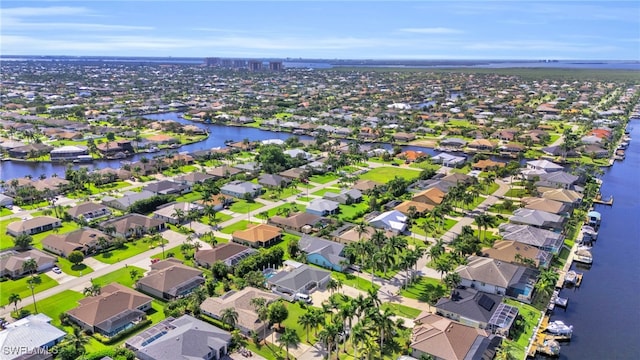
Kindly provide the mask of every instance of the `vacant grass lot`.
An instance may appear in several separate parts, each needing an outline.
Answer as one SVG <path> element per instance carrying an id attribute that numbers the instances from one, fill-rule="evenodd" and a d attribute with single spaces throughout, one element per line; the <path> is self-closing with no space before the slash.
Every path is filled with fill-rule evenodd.
<path id="1" fill-rule="evenodd" d="M 368 201 L 362 201 L 359 203 L 348 205 L 339 205 L 340 211 L 338 218 L 345 221 L 350 221 L 355 222 L 364 215 L 364 213 L 368 208 Z"/>
<path id="2" fill-rule="evenodd" d="M 241 220 L 237 222 L 228 226 L 221 230 L 221 232 L 227 234 L 231 234 L 236 231 L 240 230 L 244 230 L 247 229 L 250 224 L 255 224 L 257 223 L 250 222 L 247 220 Z"/>
<path id="3" fill-rule="evenodd" d="M 388 307 L 397 315 L 405 318 L 414 319 L 418 317 L 422 311 L 422 310 L 410 307 L 405 305 L 394 303 L 385 303 L 381 305 L 381 311 Z"/>
<path id="4" fill-rule="evenodd" d="M 326 173 L 328 174 L 318 175 L 314 175 L 309 178 L 309 181 L 320 184 L 325 184 L 332 181 L 336 180 L 339 178 L 336 174 L 330 173 Z"/>
<path id="5" fill-rule="evenodd" d="M 159 246 L 159 243 L 154 243 L 146 242 L 140 239 L 135 241 L 125 243 L 123 248 L 116 249 L 101 253 L 93 257 L 103 263 L 112 264 L 134 256 L 144 252 L 148 250 L 153 249 Z"/>
<path id="6" fill-rule="evenodd" d="M 328 188 L 324 188 L 313 193 L 311 194 L 313 195 L 320 196 L 320 197 L 324 196 L 324 194 L 328 192 L 332 193 L 336 193 L 336 194 L 340 193 L 340 189 L 335 187 L 326 187 Z"/>
<path id="7" fill-rule="evenodd" d="M 138 271 L 138 276 L 140 277 L 144 275 L 145 270 L 141 268 L 133 266 L 128 266 L 104 275 L 93 279 L 93 283 L 102 286 L 104 286 L 115 282 L 128 287 L 132 287 L 137 279 L 132 279 L 130 272 L 134 269 Z"/>
<path id="8" fill-rule="evenodd" d="M 343 285 L 351 286 L 352 287 L 363 291 L 367 291 L 371 289 L 378 291 L 380 286 L 377 284 L 372 285 L 370 280 L 365 279 L 353 274 L 347 274 L 339 272 L 333 271 L 331 273 L 331 277 L 336 280 L 340 280 Z"/>
<path id="9" fill-rule="evenodd" d="M 123 181 L 119 181 L 111 183 L 98 186 L 94 184 L 88 184 L 84 190 L 79 191 L 75 191 L 67 194 L 66 197 L 71 198 L 79 198 L 84 197 L 90 195 L 94 195 L 96 194 L 119 189 L 131 186 L 131 184 L 127 182 Z"/>
<path id="10" fill-rule="evenodd" d="M 391 180 L 396 176 L 404 178 L 407 180 L 412 180 L 416 178 L 420 175 L 420 171 L 406 168 L 394 167 L 377 167 L 379 168 L 374 168 L 365 173 L 360 175 L 360 179 L 376 181 L 382 183 L 387 183 Z"/>
<path id="11" fill-rule="evenodd" d="M 285 203 L 287 204 L 284 204 L 267 211 L 266 213 L 269 218 L 277 215 L 284 216 L 285 211 L 289 211 L 290 213 L 299 212 L 304 212 L 306 208 L 306 206 L 301 204 L 295 203 L 294 204 L 290 203 Z"/>
<path id="12" fill-rule="evenodd" d="M 446 288 L 444 284 L 442 284 L 440 280 L 426 277 L 421 277 L 408 287 L 400 291 L 400 295 L 405 297 L 415 299 L 426 302 L 436 300 L 446 295 Z"/>
<path id="13" fill-rule="evenodd" d="M 295 187 L 288 187 L 283 189 L 279 192 L 273 189 L 267 189 L 260 197 L 267 200 L 278 200 L 285 199 L 292 196 L 300 193 L 301 191 Z"/>
<path id="14" fill-rule="evenodd" d="M 0 283 L 0 306 L 9 306 L 13 309 L 13 304 L 9 305 L 8 299 L 11 294 L 16 293 L 23 299 L 31 298 L 31 291 L 27 284 L 31 276 L 26 276 L 16 280 L 8 280 Z M 34 288 L 34 293 L 38 293 L 47 289 L 57 286 L 59 284 L 50 277 L 45 274 L 40 274 L 39 277 L 42 282 Z M 18 303 L 18 308 L 20 308 L 20 303 Z"/>
<path id="15" fill-rule="evenodd" d="M 229 210 L 238 213 L 246 214 L 246 213 L 255 211 L 255 210 L 259 209 L 264 206 L 263 204 L 256 202 L 252 202 L 252 203 L 245 201 L 247 200 L 240 199 L 236 199 L 233 204 L 229 207 Z"/>

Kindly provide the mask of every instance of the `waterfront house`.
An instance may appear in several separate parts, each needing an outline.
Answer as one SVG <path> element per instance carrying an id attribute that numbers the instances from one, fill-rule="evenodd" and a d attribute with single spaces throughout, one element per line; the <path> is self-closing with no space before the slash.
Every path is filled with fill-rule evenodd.
<path id="1" fill-rule="evenodd" d="M 472 164 L 472 169 L 481 171 L 494 170 L 496 169 L 505 167 L 506 164 L 502 162 L 498 162 L 488 159 L 484 159 L 476 162 L 477 163 Z"/>
<path id="2" fill-rule="evenodd" d="M 151 309 L 152 298 L 118 283 L 112 283 L 102 287 L 99 295 L 85 298 L 78 301 L 79 306 L 67 312 L 70 320 L 78 325 L 84 330 L 91 333 L 98 333 L 107 337 L 112 337 L 125 330 L 133 326 L 140 321 L 146 319 L 146 312 Z"/>
<path id="3" fill-rule="evenodd" d="M 87 255 L 101 249 L 101 242 L 106 241 L 107 246 L 111 243 L 112 238 L 99 230 L 90 228 L 83 228 L 64 234 L 50 234 L 42 240 L 43 249 L 64 257 L 73 251 L 80 251 L 84 254 Z"/>
<path id="4" fill-rule="evenodd" d="M 445 147 L 457 149 L 463 148 L 468 143 L 464 140 L 459 138 L 444 138 L 446 139 L 442 139 L 439 143 L 440 146 Z"/>
<path id="5" fill-rule="evenodd" d="M 54 267 L 57 260 L 57 258 L 41 251 L 36 249 L 32 249 L 20 252 L 14 250 L 6 250 L 0 253 L 0 277 L 18 278 L 29 273 L 24 268 L 24 264 L 29 260 L 35 260 L 37 266 L 34 272 L 42 272 Z"/>
<path id="6" fill-rule="evenodd" d="M 523 204 L 525 209 L 539 210 L 563 216 L 569 214 L 572 208 L 566 204 L 562 202 L 557 201 L 543 198 L 533 197 L 526 197 L 521 199 L 521 203 Z"/>
<path id="7" fill-rule="evenodd" d="M 534 269 L 484 257 L 470 256 L 467 260 L 467 264 L 459 266 L 454 271 L 460 275 L 461 281 L 460 285 L 486 292 L 499 295 L 505 295 L 516 299 L 523 302 L 530 303 L 533 296 L 533 291 L 539 272 Z"/>
<path id="8" fill-rule="evenodd" d="M 492 359 L 501 343 L 501 337 L 492 335 L 486 331 L 475 327 L 465 325 L 432 313 L 425 311 L 415 319 L 415 325 L 412 331 L 410 347 L 412 356 L 417 359 L 428 357 L 436 359 L 457 360 L 480 359 Z"/>
<path id="9" fill-rule="evenodd" d="M 185 265 L 180 260 L 173 258 L 169 258 L 150 265 L 151 270 L 142 278 L 136 282 L 136 289 L 159 299 L 166 300 L 172 300 L 190 293 L 197 287 L 201 286 L 205 282 L 202 271 Z"/>
<path id="10" fill-rule="evenodd" d="M 391 210 L 380 214 L 368 220 L 369 225 L 375 228 L 383 229 L 392 231 L 398 234 L 404 232 L 407 227 L 407 216 L 399 211 L 395 210 Z"/>
<path id="11" fill-rule="evenodd" d="M 543 160 L 537 160 L 527 161 L 526 166 L 529 169 L 537 170 L 541 170 L 547 173 L 550 173 L 564 170 L 564 168 L 560 165 L 554 163 L 550 161 L 542 159 Z"/>
<path id="12" fill-rule="evenodd" d="M 74 220 L 79 220 L 83 219 L 89 222 L 93 221 L 93 220 L 111 215 L 111 212 L 108 207 L 104 205 L 91 202 L 88 202 L 79 204 L 68 209 L 67 212 Z"/>
<path id="13" fill-rule="evenodd" d="M 12 236 L 16 237 L 22 234 L 31 235 L 37 234 L 43 232 L 62 226 L 60 219 L 54 217 L 44 216 L 40 216 L 25 220 L 21 220 L 10 223 L 7 226 L 6 232 Z"/>
<path id="14" fill-rule="evenodd" d="M 251 304 L 251 300 L 257 298 L 261 298 L 265 299 L 267 305 L 281 298 L 274 294 L 252 287 L 245 287 L 244 289 L 238 290 L 232 290 L 218 297 L 210 297 L 204 300 L 200 306 L 202 313 L 215 319 L 220 320 L 224 310 L 228 308 L 234 309 L 238 315 L 235 326 L 246 336 L 253 332 L 260 336 L 264 333 L 264 329 L 269 327 L 268 322 L 260 320 L 255 306 Z"/>
<path id="15" fill-rule="evenodd" d="M 232 241 L 255 248 L 268 247 L 280 241 L 282 236 L 282 230 L 277 227 L 265 224 L 254 224 L 249 226 L 246 230 L 237 230 L 232 233 Z"/>
<path id="16" fill-rule="evenodd" d="M 344 256 L 344 245 L 336 242 L 304 234 L 300 239 L 298 245 L 299 249 L 306 254 L 307 262 L 336 271 L 343 271 L 347 268 L 348 264 L 347 260 Z"/>
<path id="17" fill-rule="evenodd" d="M 104 231 L 113 228 L 113 236 L 126 238 L 137 237 L 153 232 L 157 232 L 164 230 L 166 221 L 159 219 L 154 219 L 143 215 L 132 213 L 100 223 L 99 227 Z"/>
<path id="18" fill-rule="evenodd" d="M 499 232 L 503 239 L 515 241 L 536 247 L 542 250 L 547 251 L 553 254 L 559 254 L 564 242 L 564 236 L 559 233 L 531 226 L 505 223 L 499 226 Z"/>
<path id="19" fill-rule="evenodd" d="M 273 292 L 292 296 L 297 293 L 309 294 L 317 289 L 323 289 L 331 278 L 331 272 L 316 268 L 289 260 L 285 262 L 289 265 L 284 269 L 272 275 L 267 281 L 268 286 Z"/>
<path id="20" fill-rule="evenodd" d="M 566 218 L 558 215 L 543 211 L 523 208 L 516 209 L 513 214 L 509 219 L 510 222 L 516 224 L 528 225 L 540 228 L 554 231 L 558 231 L 562 228 Z"/>
<path id="21" fill-rule="evenodd" d="M 240 244 L 232 243 L 225 243 L 210 249 L 202 249 L 195 252 L 194 259 L 197 264 L 206 268 L 210 268 L 214 263 L 219 261 L 228 266 L 234 266 L 241 260 L 257 252 L 255 249 Z"/>
<path id="22" fill-rule="evenodd" d="M 222 166 L 216 167 L 208 171 L 208 174 L 214 176 L 215 179 L 219 179 L 226 178 L 236 175 L 242 172 L 243 171 L 235 167 L 232 167 L 225 165 Z"/>
<path id="23" fill-rule="evenodd" d="M 53 147 L 45 144 L 39 143 L 34 143 L 8 149 L 8 153 L 10 158 L 23 159 L 42 156 L 50 153 L 51 150 L 53 150 Z"/>
<path id="24" fill-rule="evenodd" d="M 572 207 L 579 205 L 582 201 L 583 195 L 577 192 L 572 190 L 562 189 L 555 189 L 551 190 L 545 191 L 541 194 L 542 199 L 543 198 L 557 201 L 562 202 Z"/>
<path id="25" fill-rule="evenodd" d="M 456 167 L 465 163 L 467 159 L 463 156 L 458 156 L 452 155 L 444 152 L 431 157 L 432 162 L 437 164 L 441 164 L 447 167 Z"/>
<path id="26" fill-rule="evenodd" d="M 495 149 L 497 145 L 493 142 L 487 139 L 475 139 L 467 144 L 467 147 L 477 150 L 482 151 L 491 151 Z"/>
<path id="27" fill-rule="evenodd" d="M 535 183 L 535 187 L 557 188 L 572 189 L 579 179 L 579 177 L 562 171 L 557 171 L 555 172 L 542 174 L 539 176 L 540 180 Z"/>
<path id="28" fill-rule="evenodd" d="M 159 219 L 165 222 L 176 225 L 177 224 L 184 223 L 188 221 L 187 216 L 189 213 L 194 212 L 200 215 L 204 209 L 201 205 L 192 203 L 182 202 L 176 202 L 167 204 L 160 207 L 155 211 L 153 213 L 153 219 Z M 179 218 L 179 213 L 182 213 L 182 218 Z"/>
<path id="29" fill-rule="evenodd" d="M 495 242 L 492 247 L 486 248 L 482 250 L 483 255 L 498 260 L 508 262 L 513 264 L 539 268 L 546 268 L 551 265 L 553 255 L 549 252 L 534 246 L 519 242 L 510 240 L 501 240 Z"/>
<path id="30" fill-rule="evenodd" d="M 307 207 L 305 211 L 312 214 L 319 216 L 325 216 L 335 214 L 339 212 L 339 203 L 335 201 L 324 199 L 313 199 Z"/>
<path id="31" fill-rule="evenodd" d="M 102 200 L 103 204 L 108 206 L 122 211 L 126 211 L 132 205 L 138 201 L 145 200 L 157 195 L 152 192 L 143 190 L 141 192 L 137 192 L 129 191 L 124 192 L 122 197 L 118 198 L 113 197 L 109 196 L 104 196 Z"/>
<path id="32" fill-rule="evenodd" d="M 51 324 L 52 319 L 43 313 L 31 315 L 8 324 L 4 326 L 4 330 L 0 331 L 0 348 L 4 350 L 0 358 L 4 360 L 46 360 L 53 359 L 53 355 L 48 352 L 55 347 L 54 346 L 62 342 L 68 334 L 61 330 Z"/>
<path id="33" fill-rule="evenodd" d="M 65 189 L 70 183 L 68 180 L 58 177 L 49 177 L 51 178 L 41 179 L 32 182 L 30 185 L 34 187 L 38 191 L 42 192 L 46 191 L 56 195 L 62 193 Z"/>
<path id="34" fill-rule="evenodd" d="M 188 315 L 183 315 L 177 319 L 169 317 L 150 328 L 128 339 L 125 344 L 127 348 L 135 352 L 137 359 L 144 360 L 190 359 L 201 359 L 214 360 L 225 359 L 231 345 L 231 334 L 208 323 Z"/>
<path id="35" fill-rule="evenodd" d="M 232 181 L 226 184 L 220 188 L 220 192 L 223 194 L 232 196 L 238 198 L 243 198 L 247 197 L 254 198 L 260 195 L 262 190 L 262 186 L 260 185 L 245 181 L 235 180 L 237 181 Z"/>
<path id="36" fill-rule="evenodd" d="M 442 298 L 438 300 L 434 307 L 436 308 L 436 314 L 456 321 L 460 323 L 482 329 L 494 334 L 507 337 L 514 322 L 518 314 L 518 308 L 503 303 L 503 296 L 484 292 L 468 288 L 454 288 L 449 298 Z"/>

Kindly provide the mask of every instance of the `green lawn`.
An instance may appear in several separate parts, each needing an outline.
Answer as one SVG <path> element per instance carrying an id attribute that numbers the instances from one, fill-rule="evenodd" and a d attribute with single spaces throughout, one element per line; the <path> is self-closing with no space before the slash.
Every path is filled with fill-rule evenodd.
<path id="1" fill-rule="evenodd" d="M 420 171 L 406 168 L 394 167 L 377 167 L 379 168 L 374 168 L 365 173 L 360 175 L 360 179 L 367 180 L 371 180 L 376 181 L 382 183 L 387 183 L 391 180 L 396 176 L 404 178 L 407 180 L 412 180 L 416 178 L 420 175 Z"/>
<path id="2" fill-rule="evenodd" d="M 94 258 L 104 263 L 113 264 L 120 261 L 134 256 L 149 250 L 159 247 L 159 243 L 153 244 L 146 242 L 142 239 L 138 239 L 138 240 L 130 242 L 125 243 L 123 248 L 113 250 L 96 255 Z"/>
<path id="3" fill-rule="evenodd" d="M 490 212 L 507 215 L 512 215 L 514 210 L 513 209 L 515 209 L 519 208 L 519 203 L 514 203 L 513 207 L 512 210 L 507 210 L 503 208 L 502 203 L 498 203 L 498 204 L 491 205 L 488 209 L 489 213 Z"/>
<path id="4" fill-rule="evenodd" d="M 58 260 L 56 264 L 64 273 L 74 276 L 81 276 L 93 272 L 92 268 L 83 263 L 76 265 L 73 264 L 68 260 L 66 258 L 58 257 Z"/>
<path id="5" fill-rule="evenodd" d="M 98 186 L 94 184 L 88 184 L 84 190 L 71 192 L 65 195 L 69 198 L 81 198 L 87 196 L 105 192 L 119 189 L 131 186 L 129 182 L 119 181 L 115 182 Z"/>
<path id="6" fill-rule="evenodd" d="M 529 195 L 525 189 L 523 188 L 514 188 L 507 191 L 504 196 L 509 197 L 515 197 L 520 198 Z"/>
<path id="7" fill-rule="evenodd" d="M 297 201 L 305 202 L 309 202 L 314 199 L 316 199 L 312 197 L 308 197 L 304 196 L 305 197 L 301 197 L 297 198 Z"/>
<path id="8" fill-rule="evenodd" d="M 515 336 L 514 341 L 514 346 L 515 350 L 510 354 L 515 358 L 520 359 L 525 359 L 525 350 L 529 343 L 530 339 L 534 336 L 533 332 L 543 313 L 533 307 L 533 306 L 509 299 L 504 299 L 504 302 L 519 309 L 519 315 L 526 321 L 523 331 Z"/>
<path id="9" fill-rule="evenodd" d="M 0 217 L 1 217 L 7 216 L 12 214 L 14 213 L 10 210 L 4 207 L 1 207 L 0 210 Z"/>
<path id="10" fill-rule="evenodd" d="M 327 192 L 339 194 L 340 190 L 339 188 L 332 187 L 328 187 L 319 190 L 311 194 L 314 195 L 322 197 Z"/>
<path id="11" fill-rule="evenodd" d="M 405 318 L 414 319 L 418 317 L 422 312 L 422 310 L 410 307 L 405 305 L 394 303 L 385 303 L 381 305 L 381 311 L 388 307 L 397 315 Z"/>
<path id="12" fill-rule="evenodd" d="M 301 191 L 295 187 L 288 187 L 281 190 L 279 194 L 275 189 L 267 189 L 260 197 L 267 200 L 278 200 L 285 199 L 292 196 L 300 193 Z"/>
<path id="13" fill-rule="evenodd" d="M 255 211 L 255 210 L 259 209 L 264 206 L 264 205 L 258 202 L 254 202 L 250 203 L 243 199 L 235 199 L 234 203 L 229 207 L 229 210 L 236 213 L 246 214 L 246 213 Z"/>
<path id="14" fill-rule="evenodd" d="M 250 223 L 248 220 L 241 220 L 237 222 L 226 227 L 221 230 L 221 232 L 227 234 L 231 234 L 236 231 L 239 230 L 246 230 Z"/>
<path id="15" fill-rule="evenodd" d="M 79 229 L 81 226 L 77 223 L 72 221 L 70 222 L 62 222 L 62 226 L 58 228 L 33 235 L 33 246 L 39 249 L 42 249 L 41 241 L 49 235 L 54 234 L 63 234 Z M 52 216 L 56 216 L 53 213 Z"/>
<path id="16" fill-rule="evenodd" d="M 201 200 L 203 196 L 202 192 L 193 191 L 192 192 L 182 195 L 177 198 L 176 199 L 177 202 L 186 202 L 191 203 L 189 202 L 194 202 L 197 200 Z"/>
<path id="17" fill-rule="evenodd" d="M 18 205 L 21 209 L 26 210 L 32 210 L 44 207 L 49 206 L 49 204 L 48 202 L 43 200 L 43 201 L 40 202 L 27 205 Z"/>
<path id="18" fill-rule="evenodd" d="M 422 218 L 416 220 L 416 224 L 411 227 L 411 231 L 417 234 L 425 236 L 433 237 L 437 237 L 445 233 L 453 227 L 457 222 L 457 220 L 450 219 L 448 218 L 444 218 L 444 224 L 435 224 L 436 228 L 427 234 L 423 229 L 421 224 L 427 221 L 433 221 Z"/>
<path id="19" fill-rule="evenodd" d="M 499 189 L 499 186 L 496 182 L 492 183 L 487 187 L 482 186 L 480 193 L 484 195 L 488 195 L 492 194 Z"/>
<path id="20" fill-rule="evenodd" d="M 336 280 L 340 280 L 344 286 L 345 285 L 350 286 L 363 291 L 368 291 L 369 289 L 373 289 L 376 291 L 378 291 L 380 287 L 377 283 L 372 285 L 370 280 L 362 278 L 353 274 L 347 274 L 339 272 L 333 271 L 331 273 L 331 277 Z"/>
<path id="21" fill-rule="evenodd" d="M 81 293 L 69 290 L 65 290 L 55 295 L 42 300 L 37 303 L 38 311 L 45 314 L 51 318 L 52 320 L 51 324 L 58 327 L 62 327 L 59 319 L 59 315 L 78 306 L 78 300 L 85 298 Z M 30 305 L 24 308 L 34 311 L 33 305 Z"/>
<path id="22" fill-rule="evenodd" d="M 300 324 L 299 320 L 300 316 L 304 314 L 310 306 L 302 305 L 298 302 L 290 303 L 286 301 L 283 301 L 289 313 L 288 318 L 281 324 L 285 328 L 291 328 L 295 330 L 300 338 L 301 342 L 306 342 L 306 331 L 304 327 Z M 312 344 L 315 343 L 314 330 L 309 330 L 309 339 Z"/>
<path id="23" fill-rule="evenodd" d="M 203 215 L 198 221 L 204 224 L 207 224 L 212 225 L 218 223 L 224 222 L 229 220 L 232 219 L 232 216 L 225 214 L 221 212 L 217 212 L 215 216 L 215 221 L 210 223 L 209 216 Z"/>
<path id="24" fill-rule="evenodd" d="M 301 204 L 293 203 L 295 204 L 288 203 L 284 204 L 267 211 L 267 215 L 269 218 L 275 216 L 279 215 L 284 216 L 284 214 L 287 210 L 287 209 L 291 212 L 289 213 L 300 212 L 304 212 L 306 208 L 306 206 Z"/>
<path id="25" fill-rule="evenodd" d="M 362 201 L 356 204 L 346 205 L 339 205 L 340 211 L 338 218 L 342 220 L 347 221 L 357 222 L 358 219 L 361 218 L 368 209 L 368 201 Z"/>
<path id="26" fill-rule="evenodd" d="M 165 248 L 165 257 L 167 257 L 171 253 L 173 254 L 172 258 L 178 259 L 184 262 L 188 265 L 190 265 L 187 260 L 184 253 L 181 251 L 181 247 L 180 245 L 172 248 Z M 163 256 L 161 251 L 160 253 L 152 256 L 151 258 L 154 259 L 162 259 Z M 186 253 L 190 254 L 193 254 L 193 250 L 191 250 Z"/>
<path id="27" fill-rule="evenodd" d="M 18 293 L 23 300 L 31 296 L 31 291 L 27 284 L 31 276 L 26 276 L 16 280 L 8 280 L 0 283 L 0 306 L 4 306 L 8 304 L 8 298 L 13 293 Z M 59 284 L 50 277 L 45 274 L 40 274 L 39 276 L 42 282 L 34 288 L 34 292 L 37 293 L 56 286 Z M 20 308 L 20 302 L 17 307 Z"/>
<path id="28" fill-rule="evenodd" d="M 441 297 L 446 296 L 446 289 L 445 285 L 441 283 L 439 279 L 435 279 L 426 277 L 421 277 L 408 287 L 402 290 L 400 294 L 405 297 L 415 299 L 426 302 L 434 302 Z"/>
<path id="29" fill-rule="evenodd" d="M 93 279 L 93 283 L 102 286 L 104 286 L 114 282 L 124 285 L 128 287 L 133 287 L 135 280 L 130 277 L 130 271 L 134 269 L 138 271 L 138 276 L 141 277 L 144 275 L 145 270 L 141 268 L 133 266 L 128 266 L 104 275 Z"/>
<path id="30" fill-rule="evenodd" d="M 336 180 L 339 178 L 336 174 L 330 173 L 325 173 L 327 174 L 318 175 L 314 175 L 309 178 L 309 181 L 320 184 L 325 184 L 332 181 Z"/>

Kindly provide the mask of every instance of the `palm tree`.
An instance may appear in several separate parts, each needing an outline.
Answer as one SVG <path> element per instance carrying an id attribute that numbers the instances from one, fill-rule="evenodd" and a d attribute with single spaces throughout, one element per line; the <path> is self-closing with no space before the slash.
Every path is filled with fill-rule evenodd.
<path id="1" fill-rule="evenodd" d="M 438 239 L 435 244 L 433 244 L 431 248 L 429 250 L 429 256 L 434 260 L 444 253 L 445 251 L 444 242 L 442 239 Z"/>
<path id="2" fill-rule="evenodd" d="M 35 290 L 34 292 L 35 287 L 41 283 L 40 277 L 35 277 L 34 274 L 38 267 L 37 262 L 33 259 L 27 259 L 23 264 L 23 271 L 29 272 L 31 277 L 28 281 L 28 286 L 31 290 L 35 313 L 38 313 L 35 297 Z"/>
<path id="3" fill-rule="evenodd" d="M 342 323 L 348 323 L 348 329 L 352 328 L 353 317 L 355 316 L 355 306 L 353 301 L 349 298 L 340 306 L 338 314 Z M 343 352 L 347 353 L 346 352 L 346 346 L 347 342 L 345 338 Z"/>
<path id="4" fill-rule="evenodd" d="M 283 333 L 279 338 L 280 346 L 285 346 L 287 355 L 287 359 L 289 359 L 289 347 L 297 348 L 300 342 L 300 339 L 296 331 L 292 328 L 286 328 Z"/>
<path id="5" fill-rule="evenodd" d="M 378 254 L 379 263 L 383 268 L 383 274 L 386 278 L 387 271 L 389 267 L 392 267 L 395 263 L 395 250 L 387 243 L 381 250 Z"/>
<path id="6" fill-rule="evenodd" d="M 535 288 L 542 293 L 547 295 L 551 293 L 555 287 L 555 285 L 559 278 L 559 274 L 553 269 L 548 269 L 541 272 L 538 278 L 538 282 L 535 284 Z"/>
<path id="7" fill-rule="evenodd" d="M 380 347 L 382 350 L 385 339 L 386 341 L 385 334 L 387 335 L 392 334 L 394 327 L 395 329 L 395 324 L 392 319 L 395 315 L 394 311 L 387 307 L 384 310 L 377 313 L 373 320 L 380 333 Z"/>
<path id="8" fill-rule="evenodd" d="M 449 257 L 444 257 L 442 256 L 435 259 L 435 270 L 439 272 L 441 275 L 441 281 L 442 279 L 444 274 L 445 274 L 453 270 L 453 264 L 449 261 Z"/>
<path id="9" fill-rule="evenodd" d="M 361 222 L 355 227 L 355 230 L 358 235 L 358 240 L 359 242 L 362 238 L 362 235 L 369 232 L 366 224 L 367 223 Z"/>
<path id="10" fill-rule="evenodd" d="M 316 320 L 314 317 L 313 313 L 314 309 L 310 308 L 308 308 L 306 312 L 301 315 L 298 320 L 298 323 L 303 326 L 306 332 L 306 342 L 310 344 L 309 337 L 309 332 L 310 328 L 316 325 Z"/>
<path id="11" fill-rule="evenodd" d="M 255 308 L 258 315 L 258 319 L 262 322 L 265 323 L 268 319 L 268 311 L 267 302 L 265 298 L 257 297 L 258 298 L 253 298 L 250 300 L 250 304 Z M 266 334 L 267 326 L 263 326 L 263 339 L 266 338 Z"/>
<path id="12" fill-rule="evenodd" d="M 66 336 L 64 343 L 70 345 L 75 349 L 77 353 L 83 354 L 85 351 L 85 347 L 89 342 L 90 339 L 82 329 L 74 325 L 73 331 Z"/>
<path id="13" fill-rule="evenodd" d="M 337 324 L 329 323 L 323 329 L 318 335 L 318 337 L 326 347 L 328 352 L 328 359 L 331 359 L 332 349 L 333 351 L 333 346 L 340 331 Z"/>
<path id="14" fill-rule="evenodd" d="M 19 294 L 15 293 L 13 293 L 9 295 L 8 302 L 14 305 L 14 310 L 16 313 L 17 315 L 17 304 L 22 300 Z"/>
<path id="15" fill-rule="evenodd" d="M 226 308 L 221 311 L 221 313 L 220 318 L 222 322 L 228 325 L 231 330 L 235 327 L 238 317 L 238 312 L 233 308 Z"/>
<path id="16" fill-rule="evenodd" d="M 358 360 L 358 352 L 359 344 L 368 342 L 370 338 L 372 338 L 374 332 L 372 326 L 371 320 L 367 319 L 363 319 L 355 324 L 351 331 L 351 335 L 352 345 L 354 349 L 354 359 Z"/>
<path id="17" fill-rule="evenodd" d="M 83 289 L 83 294 L 86 296 L 96 296 L 100 294 L 101 292 L 101 286 L 98 284 L 93 284 L 92 282 L 92 285 Z M 135 270 L 137 269 L 132 269 Z"/>
<path id="18" fill-rule="evenodd" d="M 183 210 L 178 208 L 176 208 L 172 214 L 172 217 L 176 219 L 178 224 L 178 225 L 183 223 L 185 220 L 185 214 Z"/>
<path id="19" fill-rule="evenodd" d="M 29 258 L 23 263 L 23 267 L 22 267 L 24 272 L 27 272 L 33 277 L 34 272 L 36 271 L 38 267 L 37 263 L 35 259 Z"/>
<path id="20" fill-rule="evenodd" d="M 332 278 L 330 278 L 330 279 L 327 283 L 326 287 L 330 292 L 331 295 L 333 295 L 334 291 L 337 289 L 338 285 L 336 280 Z"/>

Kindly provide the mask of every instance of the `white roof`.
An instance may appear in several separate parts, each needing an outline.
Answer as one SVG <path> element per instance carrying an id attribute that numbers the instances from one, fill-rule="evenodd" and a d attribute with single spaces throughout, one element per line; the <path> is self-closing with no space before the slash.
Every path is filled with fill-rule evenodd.
<path id="1" fill-rule="evenodd" d="M 404 231 L 406 227 L 407 216 L 396 210 L 393 210 L 382 213 L 369 221 L 370 225 L 374 227 L 383 228 L 394 230 L 400 232 Z"/>
<path id="2" fill-rule="evenodd" d="M 67 333 L 50 324 L 51 319 L 42 313 L 37 315 L 31 315 L 27 317 L 8 325 L 6 330 L 0 331 L 0 348 L 5 349 L 31 349 L 38 348 L 60 339 L 64 338 Z M 9 354 L 1 351 L 0 356 L 0 360 L 7 360 L 16 358 L 18 354 Z"/>
<path id="3" fill-rule="evenodd" d="M 58 153 L 77 152 L 82 152 L 87 150 L 87 147 L 81 146 L 77 146 L 70 145 L 66 146 L 63 146 L 55 149 L 50 152 L 53 153 Z"/>

